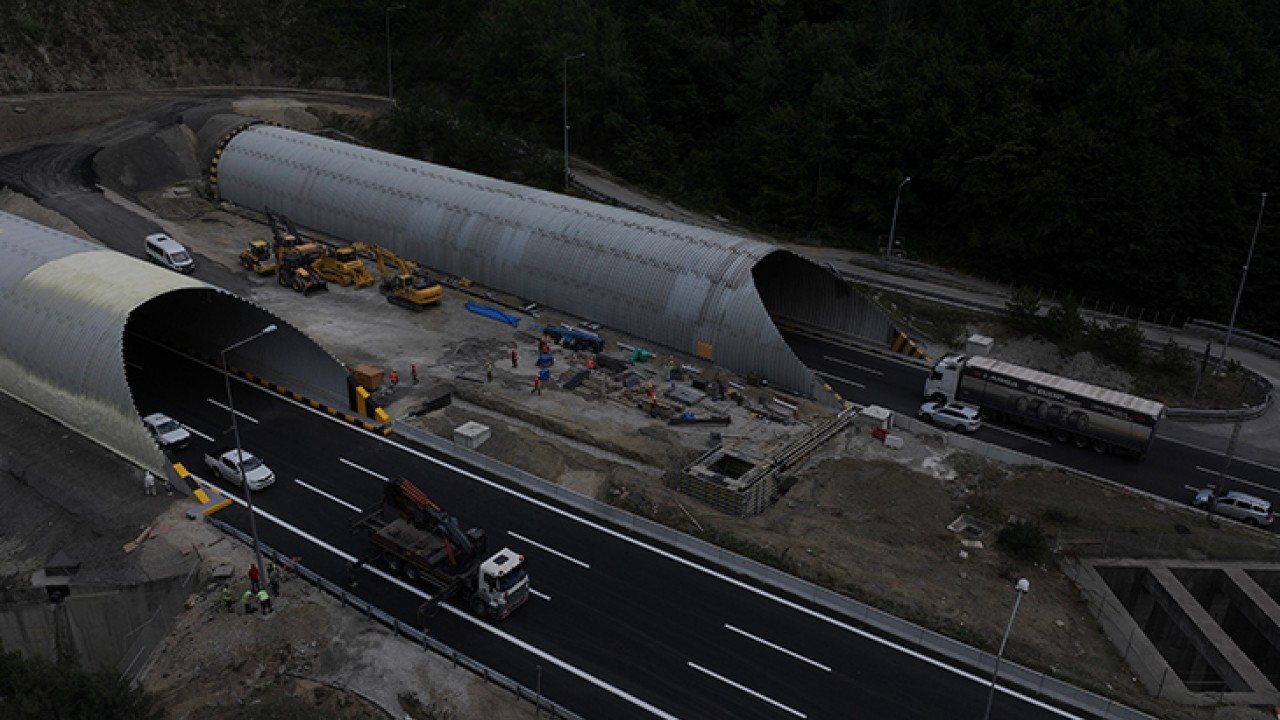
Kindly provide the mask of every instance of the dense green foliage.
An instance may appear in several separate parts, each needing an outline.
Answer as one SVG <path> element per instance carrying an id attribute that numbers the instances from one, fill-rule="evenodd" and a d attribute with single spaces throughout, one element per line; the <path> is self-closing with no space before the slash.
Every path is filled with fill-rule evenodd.
<path id="1" fill-rule="evenodd" d="M 18 652 L 5 652 L 0 647 L 0 716 L 8 720 L 46 720 L 50 718 L 65 720 L 156 720 L 163 716 L 154 706 L 150 697 L 141 690 L 130 687 L 127 682 L 112 674 L 87 672 L 73 663 L 47 661 L 40 659 L 25 660 Z"/>
<path id="2" fill-rule="evenodd" d="M 396 84 L 410 99 L 418 88 L 447 87 L 475 114 L 554 149 L 560 146 L 564 58 L 581 51 L 586 57 L 567 63 L 573 150 L 689 204 L 714 210 L 778 232 L 867 248 L 888 229 L 897 184 L 906 176 L 898 230 L 911 239 L 910 252 L 1008 281 L 1226 322 L 1265 189 L 1278 187 L 1275 157 L 1280 146 L 1279 5 L 1261 0 L 1000 0 L 974 4 L 935 0 L 883 0 L 877 3 L 692 0 L 661 4 L 567 0 L 496 0 L 484 4 L 447 2 L 392 14 Z M 347 21 L 357 15 L 370 32 L 360 50 L 331 56 L 328 71 L 386 75 L 378 56 L 383 3 L 356 11 L 350 3 L 321 2 L 336 42 L 351 44 Z M 1266 301 L 1280 289 L 1280 260 L 1271 223 L 1264 223 L 1240 317 L 1241 325 L 1280 334 Z"/>
<path id="3" fill-rule="evenodd" d="M 889 228 L 897 188 L 906 175 L 897 227 L 911 255 L 979 272 L 991 279 L 1162 312 L 1228 321 L 1263 193 L 1277 188 L 1277 150 L 1280 146 L 1280 3 L 1264 0 L 882 0 L 868 3 L 827 0 L 681 0 L 658 4 L 621 0 L 505 0 L 410 3 L 388 12 L 389 2 L 322 0 L 276 6 L 238 0 L 211 6 L 178 1 L 162 6 L 117 0 L 92 5 L 108 20 L 69 30 L 48 21 L 86 13 L 79 4 L 18 2 L 12 19 L 21 36 L 7 45 L 61 54 L 162 13 L 167 23 L 133 48 L 160 63 L 172 56 L 266 66 L 286 82 L 385 91 L 389 30 L 399 115 L 386 133 L 400 151 L 554 188 L 566 94 L 574 152 L 687 204 L 779 233 L 870 250 Z M 1238 320 L 1241 327 L 1280 336 L 1280 318 L 1267 311 L 1280 286 L 1276 225 L 1264 218 Z"/>

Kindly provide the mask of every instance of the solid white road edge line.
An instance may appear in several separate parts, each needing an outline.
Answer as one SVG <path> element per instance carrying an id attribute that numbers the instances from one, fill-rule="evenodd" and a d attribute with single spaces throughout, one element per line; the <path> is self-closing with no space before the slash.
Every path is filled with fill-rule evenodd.
<path id="1" fill-rule="evenodd" d="M 502 492 L 633 545 L 722 581 L 839 628 L 933 666 L 979 684 L 988 685 L 991 679 L 980 676 L 847 623 L 700 564 L 553 505 L 434 457 L 384 436 L 374 435 L 376 439 Z M 1011 688 L 997 686 L 1000 692 L 1069 720 L 1085 720 L 1081 717 Z M 329 416 L 312 410 L 323 417 Z"/>
<path id="2" fill-rule="evenodd" d="M 807 715 L 765 695 L 697 664 L 689 660 L 688 666 L 741 691 L 766 702 L 799 718 L 807 718 Z"/>
<path id="3" fill-rule="evenodd" d="M 469 613 L 460 611 L 448 605 L 439 606 L 459 619 L 467 621 L 569 673 L 665 720 L 680 720 L 677 716 L 668 713 L 631 694 L 604 681 L 533 645 L 473 616 Z M 348 562 L 354 562 L 356 558 L 255 505 L 255 513 L 336 556 Z M 364 569 L 401 588 L 426 600 L 432 599 L 432 595 L 393 576 L 372 565 L 365 565 Z M 244 501 L 226 493 L 224 489 L 215 484 L 205 482 L 210 486 L 243 507 Z"/>
<path id="4" fill-rule="evenodd" d="M 879 376 L 883 376 L 885 373 L 879 370 L 828 355 L 824 355 L 822 359 L 830 361 L 871 374 Z"/>
<path id="5" fill-rule="evenodd" d="M 513 531 L 508 530 L 509 535 L 528 544 L 541 549 L 545 551 L 577 565 L 585 569 L 590 569 L 590 565 L 569 555 L 517 533 Z"/>
<path id="6" fill-rule="evenodd" d="M 388 477 L 344 458 L 339 458 L 339 461 L 351 467 L 383 481 L 384 482 L 389 483 L 392 481 Z"/>
<path id="7" fill-rule="evenodd" d="M 801 661 L 827 672 L 831 672 L 831 668 L 786 648 L 745 631 L 725 622 L 724 627 L 729 630 Z"/>
<path id="8" fill-rule="evenodd" d="M 820 371 L 814 371 L 815 374 L 829 379 L 837 380 L 855 387 L 859 389 L 865 389 L 866 385 L 841 376 Z"/>
<path id="9" fill-rule="evenodd" d="M 231 411 L 229 406 L 211 398 L 206 398 L 207 401 L 224 411 Z M 259 424 L 258 420 L 238 410 L 234 413 L 239 417 L 249 421 L 255 424 Z"/>
<path id="10" fill-rule="evenodd" d="M 299 485 L 315 493 L 347 508 L 352 511 L 359 513 L 362 509 L 353 504 L 320 489 L 306 482 L 299 478 L 295 478 L 295 482 Z"/>
<path id="11" fill-rule="evenodd" d="M 990 685 L 990 678 L 980 676 L 852 625 L 700 564 L 553 505 L 424 453 L 381 435 L 372 435 L 374 439 L 469 478 L 504 493 L 645 550 L 806 615 L 978 684 Z M 1000 692 L 1068 720 L 1087 720 L 1082 717 L 1016 690 L 997 685 Z M 635 703 L 662 717 L 674 717 L 598 679 L 583 673 L 583 678 Z M 288 400 L 300 408 L 354 432 L 364 432 L 341 420 L 302 403 Z M 493 632 L 532 652 L 542 653 L 516 638 L 494 628 Z M 468 615 L 444 606 L 453 613 L 485 628 L 491 627 Z M 575 673 L 584 672 L 565 664 L 564 668 Z M 563 662 L 548 655 L 548 662 Z M 271 392 L 265 388 L 260 388 L 262 392 Z"/>

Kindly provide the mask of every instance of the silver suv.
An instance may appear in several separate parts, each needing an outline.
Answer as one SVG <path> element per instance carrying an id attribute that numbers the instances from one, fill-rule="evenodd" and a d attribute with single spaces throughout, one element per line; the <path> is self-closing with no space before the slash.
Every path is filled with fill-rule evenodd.
<path id="1" fill-rule="evenodd" d="M 1253 525 L 1261 527 L 1270 527 L 1274 520 L 1271 503 L 1258 497 L 1235 491 L 1231 491 L 1221 495 L 1216 495 L 1212 486 L 1198 490 L 1192 502 L 1193 506 L 1200 508 Z"/>
<path id="2" fill-rule="evenodd" d="M 941 428 L 951 430 L 958 430 L 969 433 L 976 432 L 981 426 L 980 411 L 976 408 L 956 403 L 946 404 L 934 401 L 923 403 L 919 411 L 918 417 Z"/>

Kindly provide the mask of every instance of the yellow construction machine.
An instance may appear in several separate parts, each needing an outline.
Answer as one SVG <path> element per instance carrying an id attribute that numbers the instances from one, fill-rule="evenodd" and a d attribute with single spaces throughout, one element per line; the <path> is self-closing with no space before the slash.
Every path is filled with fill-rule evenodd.
<path id="1" fill-rule="evenodd" d="M 312 264 L 324 254 L 322 248 L 317 242 L 298 245 L 281 245 L 278 250 L 277 278 L 280 285 L 291 288 L 304 295 L 328 289 L 326 281 L 312 269 Z"/>
<path id="2" fill-rule="evenodd" d="M 437 303 L 443 298 L 443 290 L 439 283 L 428 278 L 423 270 L 411 261 L 404 259 L 387 249 L 368 243 L 353 243 L 352 248 L 357 251 L 374 256 L 382 279 L 380 290 L 390 303 L 416 311 L 421 311 L 429 305 Z"/>
<path id="3" fill-rule="evenodd" d="M 359 289 L 376 283 L 376 278 L 366 269 L 363 261 L 351 245 L 334 248 L 323 248 L 321 256 L 312 263 L 311 267 L 313 271 L 326 281 L 337 283 L 342 286 L 353 285 Z"/>
<path id="4" fill-rule="evenodd" d="M 256 240 L 251 242 L 247 248 L 240 253 L 240 261 L 243 267 L 260 275 L 270 275 L 276 272 L 278 261 L 269 243 L 261 240 Z"/>

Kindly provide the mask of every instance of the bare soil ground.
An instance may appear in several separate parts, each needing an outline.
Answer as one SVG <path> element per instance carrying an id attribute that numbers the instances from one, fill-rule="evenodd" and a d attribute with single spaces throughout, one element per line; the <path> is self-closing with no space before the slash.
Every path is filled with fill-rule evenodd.
<path id="1" fill-rule="evenodd" d="M 670 475 L 708 446 L 708 430 L 673 429 L 623 401 L 603 399 L 590 389 L 530 395 L 533 367 L 510 368 L 504 359 L 512 342 L 528 349 L 528 336 L 461 310 L 462 297 L 451 293 L 443 307 L 421 315 L 403 313 L 369 291 L 336 288 L 326 295 L 305 299 L 266 280 L 246 277 L 242 295 L 310 334 L 342 362 L 398 368 L 403 382 L 386 397 L 395 416 L 404 419 L 422 404 L 429 386 L 451 385 L 457 401 L 446 410 L 407 420 L 446 437 L 464 421 L 476 419 L 494 430 L 481 452 L 581 492 L 714 541 L 986 649 L 995 650 L 1013 599 L 1012 583 L 1025 575 L 1034 587 L 1022 607 L 1006 656 L 1171 720 L 1208 720 L 1215 710 L 1161 705 L 1149 700 L 1103 637 L 1077 592 L 1054 564 L 1020 565 L 990 546 L 966 549 L 945 526 L 964 511 L 998 523 L 1013 515 L 1044 520 L 1048 533 L 1125 533 L 1152 541 L 1183 524 L 1196 536 L 1237 532 L 1207 526 L 1187 512 L 1056 472 L 989 465 L 953 451 L 933 436 L 908 437 L 903 450 L 890 450 L 863 431 L 850 430 L 825 447 L 795 477 L 795 484 L 780 502 L 758 517 L 743 520 L 718 513 L 671 489 Z M 185 615 L 145 681 L 178 716 L 292 717 L 296 703 L 334 717 L 374 717 L 379 712 L 418 717 L 499 718 L 532 711 L 502 704 L 504 695 L 463 673 L 432 665 L 432 660 L 295 582 L 285 587 L 277 612 L 269 619 L 228 615 L 217 610 L 218 585 L 212 582 Z M 210 262 L 239 274 L 235 255 L 249 240 L 265 236 L 264 227 L 209 205 L 193 218 L 188 211 L 165 213 L 162 198 L 150 203 L 160 224 Z M 728 440 L 764 446 L 804 429 L 767 422 L 741 414 L 724 433 Z M 206 537 L 211 566 L 245 567 L 247 550 Z M 18 196 L 0 197 L 0 209 L 48 223 L 49 213 Z M 494 383 L 476 382 L 486 359 L 497 367 Z M 398 695 L 415 690 L 422 708 L 401 708 Z M 419 365 L 423 386 L 407 386 L 410 363 Z M 821 417 L 819 406 L 805 405 L 802 418 Z M 578 361 L 564 354 L 557 375 Z M 605 333 L 610 343 L 635 340 Z"/>

